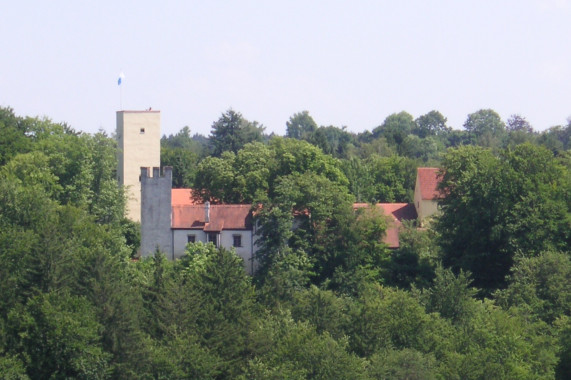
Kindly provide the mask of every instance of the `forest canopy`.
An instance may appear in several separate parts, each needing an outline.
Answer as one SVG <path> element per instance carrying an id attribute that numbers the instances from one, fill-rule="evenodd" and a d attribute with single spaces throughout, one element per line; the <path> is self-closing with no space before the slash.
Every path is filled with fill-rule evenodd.
<path id="1" fill-rule="evenodd" d="M 480 110 L 468 115 L 463 130 L 452 129 L 438 110 L 416 118 L 405 111 L 387 116 L 383 123 L 357 135 L 337 126 L 320 126 L 306 110 L 296 113 L 286 122 L 287 136 L 267 136 L 263 126 L 230 109 L 213 122 L 211 136 L 192 135 L 189 127 L 161 139 L 161 164 L 173 166 L 173 186 L 192 188 L 198 201 L 263 204 L 257 215 L 260 226 L 260 270 L 251 277 L 245 273 L 242 259 L 230 250 L 203 243 L 188 244 L 184 257 L 170 262 L 160 251 L 149 257 L 138 258 L 139 226 L 125 218 L 125 193 L 116 183 L 117 143 L 103 132 L 87 134 L 45 118 L 17 116 L 10 108 L 0 108 L 0 377 L 8 379 L 82 378 L 166 379 L 568 379 L 571 375 L 571 122 L 538 133 L 518 114 L 504 122 L 494 110 Z M 424 229 L 413 222 L 403 224 L 399 248 L 391 249 L 383 242 L 388 222 L 373 206 L 354 211 L 353 202 L 412 202 L 416 169 L 425 165 L 442 169 L 440 214 Z M 302 216 L 294 229 L 292 213 Z"/>

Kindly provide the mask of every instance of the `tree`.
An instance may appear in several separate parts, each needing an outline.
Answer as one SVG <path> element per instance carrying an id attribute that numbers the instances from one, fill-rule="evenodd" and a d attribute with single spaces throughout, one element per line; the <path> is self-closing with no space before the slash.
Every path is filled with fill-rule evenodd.
<path id="1" fill-rule="evenodd" d="M 52 173 L 49 164 L 49 157 L 40 152 L 29 152 L 31 153 L 16 154 L 10 161 L 0 168 L 0 176 L 11 182 L 17 183 L 24 187 L 36 187 L 52 199 L 57 199 L 63 190 L 62 186 L 59 183 L 59 178 Z"/>
<path id="2" fill-rule="evenodd" d="M 371 281 L 381 281 L 381 276 L 382 268 L 386 267 L 390 256 L 387 246 L 383 240 L 386 234 L 388 220 L 382 209 L 374 205 L 368 205 L 367 207 L 361 208 L 355 211 L 354 219 L 346 230 L 346 253 L 344 256 L 344 268 L 339 268 L 335 275 L 339 276 L 342 269 L 350 273 L 360 271 Z"/>
<path id="3" fill-rule="evenodd" d="M 282 379 L 362 379 L 366 378 L 364 373 L 365 361 L 348 351 L 348 345 L 345 339 L 335 340 L 327 331 L 319 335 L 310 323 L 302 321 L 295 321 L 286 310 L 276 315 L 264 315 L 252 333 L 251 344 L 254 359 L 249 360 L 245 375 L 242 379 L 261 378 Z"/>
<path id="4" fill-rule="evenodd" d="M 518 257 L 510 272 L 508 281 L 510 285 L 505 289 L 495 293 L 498 304 L 506 308 L 515 306 L 524 313 L 551 324 L 558 318 L 571 315 L 571 284 L 569 280 L 571 276 L 571 262 L 568 254 L 555 252 L 545 252 L 535 257 Z"/>
<path id="5" fill-rule="evenodd" d="M 372 177 L 372 184 L 374 191 L 372 199 L 367 199 L 367 201 L 384 203 L 391 202 L 408 202 L 412 201 L 416 177 L 416 162 L 408 158 L 396 156 L 387 157 L 371 156 L 366 162 Z"/>
<path id="6" fill-rule="evenodd" d="M 286 137 L 296 139 L 301 139 L 308 140 L 311 135 L 316 131 L 318 127 L 316 123 L 310 115 L 308 111 L 301 111 L 303 112 L 295 113 L 286 123 Z"/>
<path id="7" fill-rule="evenodd" d="M 373 354 L 368 368 L 369 377 L 373 379 L 388 379 L 427 380 L 437 379 L 437 364 L 433 354 L 424 354 L 418 351 L 410 349 L 406 349 L 398 350 L 390 349 Z"/>
<path id="8" fill-rule="evenodd" d="M 433 136 L 446 135 L 451 129 L 446 125 L 447 119 L 439 111 L 433 110 L 428 113 L 419 117 L 415 121 L 415 126 L 411 132 L 421 138 L 425 138 L 429 136 Z"/>
<path id="9" fill-rule="evenodd" d="M 233 167 L 235 158 L 235 154 L 231 152 L 225 152 L 221 157 L 207 157 L 198 165 L 193 196 L 198 199 L 215 203 L 235 203 L 239 202 L 240 194 L 233 193 L 235 174 Z"/>
<path id="10" fill-rule="evenodd" d="M 395 145 L 399 147 L 407 136 L 412 132 L 415 127 L 415 123 L 412 115 L 404 111 L 400 111 L 402 112 L 389 115 L 384 121 L 382 125 L 373 130 L 373 135 L 376 139 L 381 136 L 386 138 L 388 143 L 391 145 Z"/>
<path id="11" fill-rule="evenodd" d="M 567 126 L 557 126 L 550 128 L 542 133 L 541 134 L 538 139 L 538 142 L 543 145 L 557 154 L 560 154 L 567 150 L 571 149 L 571 118 L 569 118 Z"/>
<path id="12" fill-rule="evenodd" d="M 555 339 L 546 334 L 545 326 L 537 323 L 531 323 L 523 318 L 505 311 L 494 305 L 492 301 L 486 300 L 482 302 L 476 302 L 474 312 L 469 318 L 463 320 L 454 337 L 453 345 L 445 355 L 446 361 L 443 363 L 450 378 L 474 379 L 553 378 L 555 366 L 557 362 Z"/>
<path id="13" fill-rule="evenodd" d="M 123 188 L 117 186 L 116 172 L 117 164 L 117 143 L 103 132 L 99 132 L 92 136 L 86 137 L 91 156 L 90 168 L 91 172 L 91 183 L 88 185 L 92 195 L 88 202 L 88 212 L 93 215 L 98 223 L 112 224 L 117 226 L 125 216 L 126 198 Z"/>
<path id="14" fill-rule="evenodd" d="M 440 265 L 436 266 L 434 282 L 430 288 L 426 289 L 423 295 L 425 299 L 427 311 L 432 312 L 437 312 L 443 317 L 456 324 L 467 321 L 474 315 L 476 307 L 476 301 L 474 297 L 478 291 L 470 287 L 471 283 L 470 274 L 462 271 L 456 276 L 450 269 L 446 269 Z"/>
<path id="15" fill-rule="evenodd" d="M 173 183 L 172 181 L 173 188 L 192 188 L 194 184 L 194 180 L 196 175 L 196 167 L 198 164 L 198 156 L 193 151 L 182 148 L 172 148 L 163 145 L 161 148 L 161 165 L 166 166 L 171 166 L 173 169 Z"/>
<path id="16" fill-rule="evenodd" d="M 349 159 L 341 161 L 341 167 L 345 175 L 349 181 L 349 191 L 355 196 L 356 202 L 372 202 L 376 197 L 374 186 L 374 182 L 371 171 L 370 165 L 367 165 L 367 161 L 364 160 L 357 157 L 352 157 Z"/>
<path id="17" fill-rule="evenodd" d="M 435 317 L 426 313 L 422 305 L 408 292 L 391 288 L 384 288 L 378 285 L 368 284 L 360 293 L 348 312 L 350 317 L 348 328 L 351 349 L 360 356 L 369 357 L 377 352 L 392 348 L 399 350 L 407 348 L 421 351 L 432 344 L 434 336 L 431 332 L 432 329 L 437 329 L 442 326 Z"/>
<path id="18" fill-rule="evenodd" d="M 412 134 L 405 138 L 402 144 L 401 151 L 402 155 L 410 158 L 422 160 L 424 163 L 438 159 L 439 153 L 442 152 L 444 147 L 441 141 L 433 136 L 429 136 L 424 139 Z"/>
<path id="19" fill-rule="evenodd" d="M 245 273 L 242 259 L 233 252 L 222 248 L 218 249 L 211 243 L 205 245 L 201 243 L 197 243 L 187 246 L 187 255 L 181 260 L 184 282 L 194 296 L 192 309 L 195 313 L 196 329 L 199 335 L 199 342 L 220 357 L 221 369 L 224 377 L 236 377 L 240 371 L 239 360 L 245 355 L 247 348 L 247 338 L 252 327 L 254 292 L 250 277 Z"/>
<path id="20" fill-rule="evenodd" d="M 15 155 L 19 153 L 25 153 L 30 150 L 32 141 L 28 136 L 29 131 L 28 124 L 22 118 L 15 115 L 12 108 L 8 108 L 0 107 L 0 166 L 5 164 L 7 162 Z"/>
<path id="21" fill-rule="evenodd" d="M 252 123 L 247 121 L 239 112 L 230 109 L 221 115 L 221 116 L 212 126 L 211 134 L 209 138 L 213 149 L 213 155 L 219 157 L 226 151 L 237 153 L 246 143 L 254 141 L 261 141 L 264 129 L 264 126 L 259 126 L 256 122 Z"/>
<path id="22" fill-rule="evenodd" d="M 405 221 L 399 233 L 399 247 L 390 254 L 390 262 L 383 269 L 383 276 L 387 285 L 394 286 L 405 289 L 410 289 L 413 285 L 419 288 L 426 288 L 431 284 L 434 277 L 435 264 L 440 252 L 439 252 L 437 240 L 433 230 L 429 230 L 418 229 L 414 223 Z"/>
<path id="23" fill-rule="evenodd" d="M 483 109 L 468 115 L 466 122 L 464 123 L 464 127 L 471 137 L 474 144 L 487 147 L 501 147 L 506 134 L 505 125 L 498 114 L 494 110 L 488 109 Z"/>
<path id="24" fill-rule="evenodd" d="M 274 159 L 271 167 L 270 180 L 270 197 L 273 194 L 275 181 L 280 177 L 292 174 L 302 174 L 309 171 L 325 177 L 331 181 L 344 186 L 348 184 L 347 179 L 340 169 L 339 161 L 330 156 L 325 154 L 318 148 L 305 141 L 276 137 L 271 140 L 269 144 Z"/>
<path id="25" fill-rule="evenodd" d="M 511 151 L 506 151 L 499 157 L 494 156 L 491 151 L 476 147 L 464 147 L 449 151 L 443 162 L 444 175 L 440 188 L 446 192 L 446 196 L 441 202 L 442 213 L 435 226 L 440 235 L 440 243 L 443 250 L 443 263 L 458 272 L 460 268 L 474 275 L 474 285 L 487 293 L 505 285 L 505 277 L 509 272 L 514 254 L 518 252 L 534 255 L 549 248 L 562 249 L 569 246 L 569 193 L 569 173 L 545 148 L 524 144 Z"/>
<path id="26" fill-rule="evenodd" d="M 343 259 L 342 253 L 346 253 L 343 248 L 345 237 L 343 231 L 348 227 L 350 219 L 353 215 L 351 209 L 353 198 L 345 187 L 311 171 L 302 174 L 296 173 L 279 178 L 276 182 L 274 195 L 270 202 L 263 205 L 258 215 L 259 221 L 261 225 L 259 230 L 260 242 L 260 248 L 258 254 L 262 264 L 262 271 L 267 271 L 277 255 L 287 252 L 299 250 L 306 252 L 314 262 L 318 282 L 330 276 L 336 267 L 342 263 Z M 291 229 L 294 223 L 296 228 Z"/>
<path id="27" fill-rule="evenodd" d="M 511 115 L 507 122 L 506 128 L 508 132 L 521 131 L 527 133 L 533 133 L 533 129 L 531 125 L 526 119 L 526 118 L 521 116 L 517 114 L 513 114 L 515 115 Z"/>
<path id="28" fill-rule="evenodd" d="M 349 148 L 350 148 L 351 144 L 354 139 L 352 135 L 346 131 L 346 127 L 339 128 L 334 126 L 329 126 L 325 127 L 320 127 L 305 139 L 314 145 L 322 149 L 323 152 L 338 158 L 343 157 L 347 157 Z"/>
<path id="29" fill-rule="evenodd" d="M 233 163 L 235 175 L 234 180 L 234 192 L 241 195 L 239 197 L 239 202 L 248 203 L 260 202 L 266 199 L 269 190 L 271 171 L 273 170 L 274 162 L 273 152 L 268 145 L 260 142 L 253 142 L 245 145 L 237 154 Z"/>
<path id="30" fill-rule="evenodd" d="M 108 362 L 111 356 L 102 350 L 100 333 L 103 327 L 95 320 L 95 314 L 91 306 L 84 298 L 71 296 L 67 294 L 48 293 L 44 295 L 39 295 L 31 299 L 23 309 L 17 308 L 12 311 L 8 317 L 11 333 L 11 344 L 13 352 L 19 352 L 24 359 L 28 375 L 32 378 L 104 378 L 108 372 Z"/>

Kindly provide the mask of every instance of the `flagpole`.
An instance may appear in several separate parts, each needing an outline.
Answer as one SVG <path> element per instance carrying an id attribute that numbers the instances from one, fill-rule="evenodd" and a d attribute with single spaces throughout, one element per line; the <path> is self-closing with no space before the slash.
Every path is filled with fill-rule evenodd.
<path id="1" fill-rule="evenodd" d="M 125 77 L 122 71 L 120 74 L 117 82 L 120 89 L 120 110 L 123 110 L 122 99 L 122 83 Z"/>

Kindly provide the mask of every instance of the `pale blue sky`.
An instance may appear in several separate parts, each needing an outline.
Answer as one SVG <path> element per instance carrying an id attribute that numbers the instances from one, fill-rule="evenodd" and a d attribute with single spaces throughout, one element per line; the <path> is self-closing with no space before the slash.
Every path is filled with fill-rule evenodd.
<path id="1" fill-rule="evenodd" d="M 483 108 L 493 108 L 506 120 L 511 114 L 520 113 L 538 130 L 565 123 L 571 112 L 571 0 L 464 1 L 296 1 L 145 1 L 7 1 L 0 10 L 0 106 L 12 106 L 18 115 L 46 116 L 56 122 L 65 121 L 78 130 L 94 132 L 101 128 L 110 133 L 115 129 L 115 111 L 121 108 L 121 98 L 117 80 L 121 70 L 126 75 L 122 90 L 122 108 L 136 110 L 150 107 L 162 111 L 162 133 L 175 133 L 187 124 L 193 132 L 208 134 L 212 123 L 229 107 L 266 126 L 269 132 L 285 135 L 285 122 L 295 113 L 307 109 L 319 125 L 345 126 L 353 132 L 375 129 L 389 114 L 404 110 L 416 117 L 435 109 L 447 116 L 451 127 L 461 128 L 468 114 Z"/>

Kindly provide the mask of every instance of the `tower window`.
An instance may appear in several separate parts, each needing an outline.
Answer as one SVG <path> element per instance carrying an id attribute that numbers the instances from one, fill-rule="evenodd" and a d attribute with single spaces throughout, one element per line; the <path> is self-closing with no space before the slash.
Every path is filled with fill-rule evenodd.
<path id="1" fill-rule="evenodd" d="M 145 132 L 145 128 L 140 128 L 140 134 L 144 134 Z"/>

